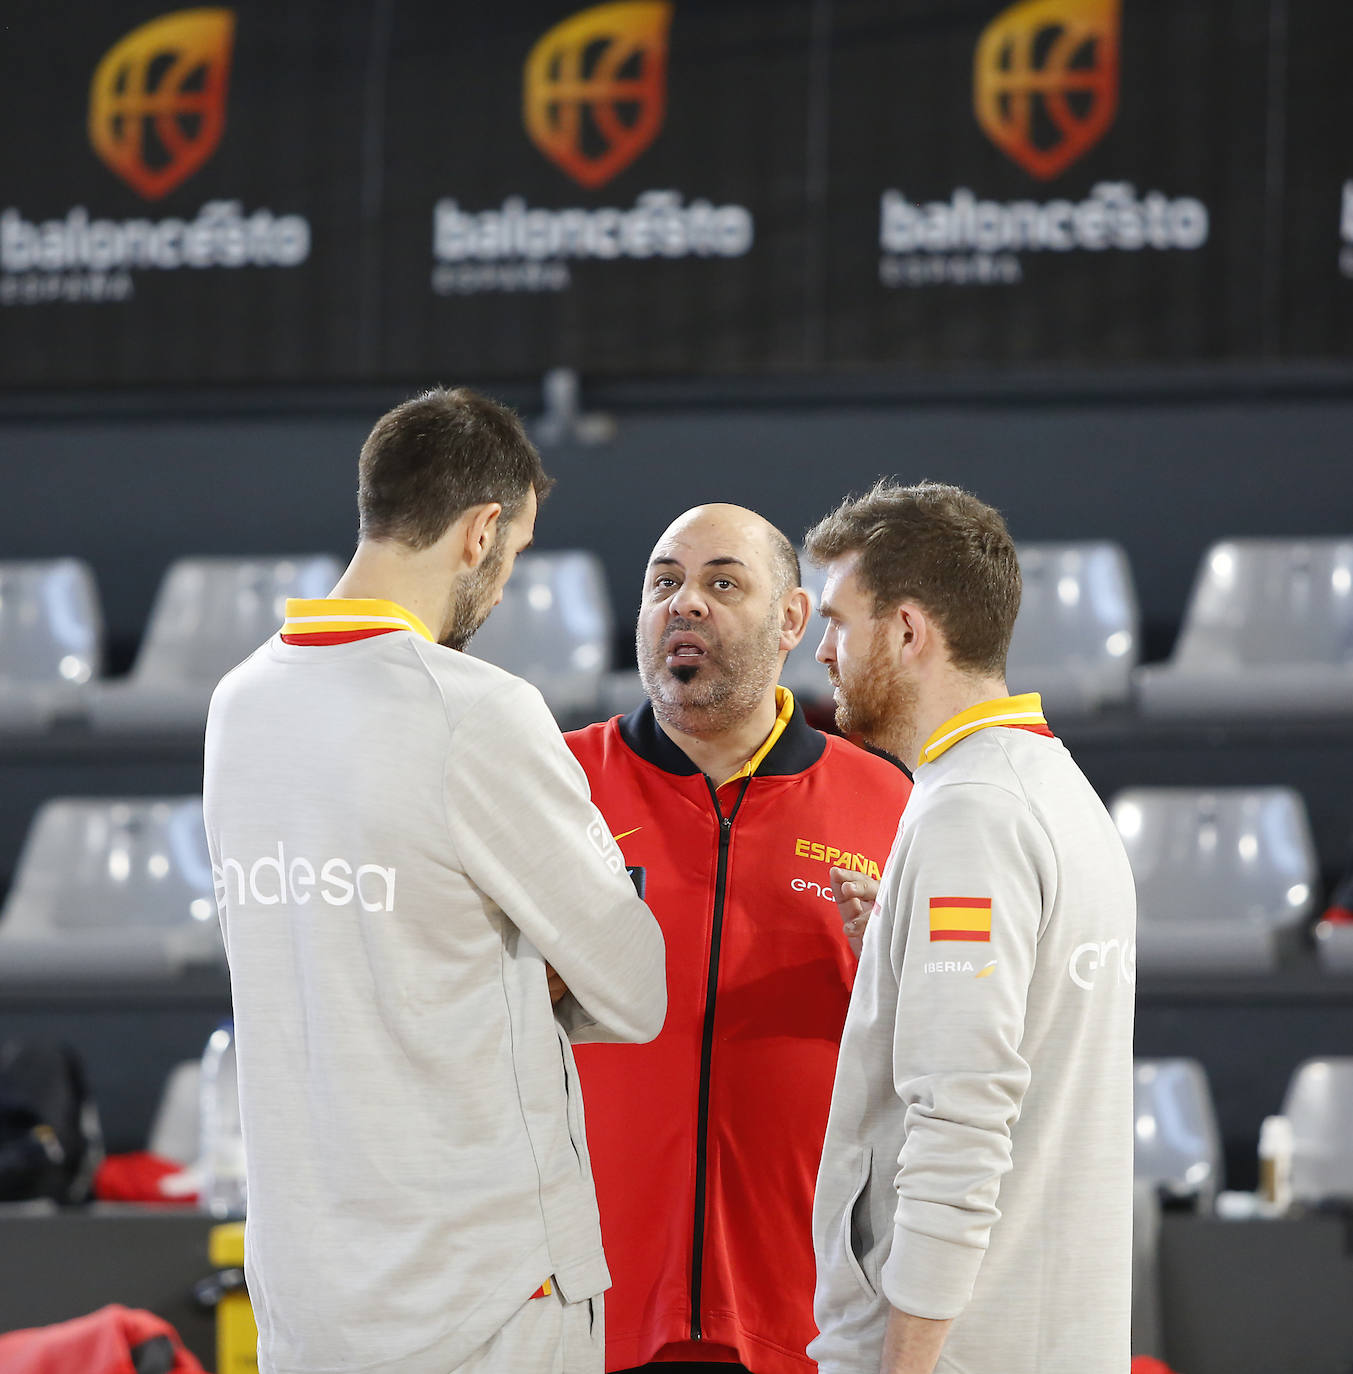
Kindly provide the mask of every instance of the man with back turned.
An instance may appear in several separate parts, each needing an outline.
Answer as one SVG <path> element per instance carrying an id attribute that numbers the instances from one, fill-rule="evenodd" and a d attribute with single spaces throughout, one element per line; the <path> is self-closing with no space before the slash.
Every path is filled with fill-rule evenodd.
<path id="1" fill-rule="evenodd" d="M 283 629 L 223 680 L 213 697 L 206 740 L 204 807 L 234 1000 L 248 1189 L 246 1269 L 263 1374 L 446 1374 L 450 1371 L 601 1374 L 601 1293 L 608 1286 L 570 1039 L 651 1040 L 666 1013 L 662 940 L 537 690 L 461 650 L 500 597 L 550 482 L 515 416 L 471 391 L 431 391 L 381 417 L 360 454 L 359 547 L 330 598 L 289 602 Z M 552 1003 L 550 967 L 569 989 Z"/>

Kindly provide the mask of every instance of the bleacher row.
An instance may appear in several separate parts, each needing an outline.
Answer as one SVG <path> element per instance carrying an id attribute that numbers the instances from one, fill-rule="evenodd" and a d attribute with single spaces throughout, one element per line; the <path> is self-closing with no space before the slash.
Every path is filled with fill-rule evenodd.
<path id="1" fill-rule="evenodd" d="M 1204 1065 L 1190 1058 L 1148 1059 L 1134 1060 L 1134 1172 L 1138 1182 L 1150 1185 L 1165 1201 L 1185 1204 L 1210 1213 L 1226 1185 L 1223 1149 L 1210 1085 Z M 1292 1200 L 1309 1208 L 1334 1201 L 1353 1202 L 1353 1057 L 1310 1058 L 1294 1068 L 1282 1102 L 1267 1105 L 1290 1122 L 1292 1134 L 1290 1181 Z"/>
<path id="2" fill-rule="evenodd" d="M 0 916 L 0 987 L 117 978 L 170 980 L 197 966 L 225 966 L 215 911 L 213 876 L 203 833 L 200 796 L 160 798 L 53 799 L 38 808 Z M 1109 805 L 1132 864 L 1138 895 L 1137 949 L 1084 947 L 1068 971 L 1088 987 L 1097 976 L 1265 974 L 1281 966 L 1285 950 L 1303 938 L 1316 907 L 1318 871 L 1301 797 L 1288 787 L 1244 789 L 1139 788 L 1114 797 Z M 1333 974 L 1353 972 L 1353 924 L 1321 920 L 1315 930 L 1319 960 Z M 265 860 L 251 879 L 269 892 L 285 882 L 280 861 Z"/>
<path id="3" fill-rule="evenodd" d="M 1353 536 L 1336 538 L 1225 540 L 1205 551 L 1171 658 L 1162 663 L 1140 663 L 1139 615 L 1131 567 L 1122 548 L 1109 542 L 1021 544 L 1024 597 L 1010 653 L 1008 679 L 1012 691 L 1040 690 L 1048 711 L 1067 716 L 1130 710 L 1149 717 L 1205 720 L 1218 714 L 1353 717 Z M 95 575 L 78 559 L 0 564 L 0 731 L 44 731 L 77 721 L 106 734 L 200 728 L 211 689 L 219 677 L 278 627 L 286 597 L 327 595 L 342 568 L 336 557 L 314 555 L 271 559 L 189 558 L 173 563 L 163 578 L 131 674 L 123 680 L 102 677 L 102 618 Z M 600 558 L 590 552 L 574 551 L 524 553 L 501 604 L 478 634 L 472 650 L 537 683 L 564 727 L 595 720 L 634 702 L 636 675 L 612 670 L 615 619 Z M 831 695 L 825 671 L 814 659 L 819 632 L 813 625 L 786 665 L 783 681 L 808 701 Z M 805 583 L 816 599 L 822 588 L 822 573 L 805 563 Z"/>
<path id="4" fill-rule="evenodd" d="M 1349 539 L 1227 540 L 1206 551 L 1175 651 L 1167 664 L 1140 665 L 1136 600 L 1128 561 L 1120 548 L 1106 543 L 1021 545 L 1025 592 L 1010 657 L 1009 688 L 1040 691 L 1053 718 L 1132 710 L 1194 718 L 1246 712 L 1353 718 L 1353 541 Z M 324 597 L 342 570 L 333 556 L 192 559 L 175 562 L 163 577 L 132 672 L 122 679 L 102 677 L 102 616 L 94 573 L 78 560 L 0 564 L 0 736 L 112 735 L 131 743 L 139 735 L 201 732 L 211 691 L 220 676 L 278 628 L 287 596 Z M 0 982 L 108 976 L 117 970 L 160 979 L 222 958 L 197 797 L 45 801 L 33 819 L 0 919 Z M 1261 974 L 1275 970 L 1306 935 L 1319 900 L 1320 870 L 1302 797 L 1289 787 L 1127 788 L 1108 800 L 1134 869 L 1140 901 L 1136 969 L 1160 975 Z M 577 551 L 523 553 L 501 603 L 476 637 L 471 651 L 535 682 L 566 729 L 633 706 L 642 694 L 635 671 L 612 671 L 614 618 L 599 558 Z M 813 627 L 786 664 L 783 680 L 806 702 L 831 695 Z M 1322 921 L 1314 929 L 1320 964 L 1334 973 L 1353 973 L 1353 926 Z M 823 577 L 805 563 L 809 592 L 820 595 Z M 1093 964 L 1126 951 L 1085 953 L 1085 978 Z"/>

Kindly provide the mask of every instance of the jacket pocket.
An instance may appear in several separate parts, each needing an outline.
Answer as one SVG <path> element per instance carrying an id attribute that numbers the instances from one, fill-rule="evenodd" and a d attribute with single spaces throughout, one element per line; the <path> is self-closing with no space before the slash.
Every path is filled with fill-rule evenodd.
<path id="1" fill-rule="evenodd" d="M 864 1149 L 861 1154 L 858 1169 L 858 1176 L 842 1216 L 840 1245 L 848 1267 L 864 1293 L 875 1300 L 879 1295 L 877 1287 L 870 1281 L 864 1266 L 865 1259 L 875 1247 L 876 1239 L 872 1233 L 869 1205 L 869 1189 L 872 1172 L 873 1153 L 871 1149 Z"/>
<path id="2" fill-rule="evenodd" d="M 584 1108 L 579 1081 L 569 1041 L 565 1032 L 556 1022 L 556 1034 L 559 1044 L 565 1085 L 566 1117 L 569 1138 L 580 1174 L 584 1177 L 591 1179 L 590 1162 L 586 1141 Z"/>

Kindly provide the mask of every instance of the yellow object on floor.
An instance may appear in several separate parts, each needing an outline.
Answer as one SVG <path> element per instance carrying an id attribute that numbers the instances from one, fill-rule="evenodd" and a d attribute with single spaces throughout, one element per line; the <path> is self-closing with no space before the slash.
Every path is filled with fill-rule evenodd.
<path id="1" fill-rule="evenodd" d="M 221 1274 L 227 1290 L 221 1295 L 216 1310 L 217 1374 L 257 1374 L 257 1329 L 249 1299 L 243 1284 L 244 1242 L 244 1222 L 228 1222 L 214 1226 L 209 1233 L 209 1260 Z"/>

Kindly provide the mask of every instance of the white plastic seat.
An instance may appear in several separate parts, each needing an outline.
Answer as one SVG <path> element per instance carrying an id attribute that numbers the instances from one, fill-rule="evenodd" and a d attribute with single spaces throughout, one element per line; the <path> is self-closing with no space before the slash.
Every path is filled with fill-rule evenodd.
<path id="1" fill-rule="evenodd" d="M 585 550 L 526 552 L 519 556 L 501 601 L 475 635 L 468 651 L 529 681 L 539 689 L 563 729 L 595 721 L 601 708 L 602 684 L 611 664 L 613 623 L 610 601 L 600 558 Z"/>
<path id="2" fill-rule="evenodd" d="M 1213 545 L 1205 556 L 1196 579 L 1176 648 L 1168 663 L 1140 668 L 1134 678 L 1141 712 L 1158 716 L 1202 716 L 1223 712 L 1353 716 L 1353 536 L 1349 537 L 1300 539 L 1233 539 Z"/>
<path id="3" fill-rule="evenodd" d="M 1109 542 L 1029 543 L 1017 546 L 1024 590 L 1008 656 L 1006 679 L 1011 693 L 1040 692 L 1045 709 L 1053 713 L 1091 714 L 1104 708 L 1125 705 L 1130 700 L 1132 673 L 1139 656 L 1139 612 L 1130 566 L 1123 548 Z"/>
<path id="4" fill-rule="evenodd" d="M 1142 788 L 1124 790 L 1109 805 L 1130 861 L 1138 893 L 1137 968 L 1151 974 L 1265 973 L 1277 967 L 1285 944 L 1291 942 L 1313 907 L 1318 868 L 1304 802 L 1292 788 Z"/>
<path id="5" fill-rule="evenodd" d="M 90 716 L 96 730 L 112 733 L 192 730 L 203 727 L 212 690 L 221 678 L 282 626 L 287 597 L 317 598 L 328 595 L 341 573 L 341 565 L 333 557 L 319 555 L 278 558 L 194 558 L 175 561 L 162 580 L 133 670 L 127 681 L 102 684 L 91 697 Z"/>
<path id="6" fill-rule="evenodd" d="M 82 561 L 72 558 L 25 562 L 0 562 L 0 731 L 43 731 L 60 717 L 82 714 L 87 689 L 102 667 L 103 623 L 93 570 Z"/>
<path id="7" fill-rule="evenodd" d="M 826 570 L 815 566 L 808 560 L 805 550 L 799 549 L 798 554 L 800 560 L 802 584 L 810 595 L 811 603 L 808 620 L 802 640 L 787 656 L 779 681 L 806 705 L 832 699 L 833 690 L 826 666 L 816 660 L 816 651 L 821 641 L 825 625 L 818 613 L 826 580 Z"/>
<path id="8" fill-rule="evenodd" d="M 31 825 L 0 920 L 0 985 L 17 986 L 55 981 L 100 983 L 116 979 L 169 980 L 193 966 L 226 966 L 199 797 L 143 799 L 58 799 L 43 804 Z"/>
<path id="9" fill-rule="evenodd" d="M 200 1157 L 200 1076 L 201 1063 L 199 1059 L 179 1061 L 167 1075 L 152 1122 L 146 1148 L 152 1153 L 187 1166 L 194 1164 Z"/>
<path id="10" fill-rule="evenodd" d="M 1209 1212 L 1223 1184 L 1224 1168 L 1220 1134 L 1206 1071 L 1198 1061 L 1184 1058 L 1134 1060 L 1134 1178 L 1150 1184 L 1165 1198 L 1195 1199 L 1202 1209 Z"/>
<path id="11" fill-rule="evenodd" d="M 1293 1132 L 1292 1186 L 1294 1199 L 1302 1202 L 1353 1201 L 1353 1057 L 1309 1059 L 1298 1067 L 1290 1081 L 1282 1112 L 1291 1121 Z"/>

